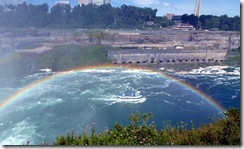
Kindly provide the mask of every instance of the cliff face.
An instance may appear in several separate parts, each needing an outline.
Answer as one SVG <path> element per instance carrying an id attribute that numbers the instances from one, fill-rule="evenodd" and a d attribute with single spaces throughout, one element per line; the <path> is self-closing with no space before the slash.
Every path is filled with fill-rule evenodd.
<path id="1" fill-rule="evenodd" d="M 157 31 L 153 32 L 144 32 L 137 34 L 130 33 L 124 34 L 117 33 L 112 35 L 111 34 L 107 37 L 104 39 L 102 43 L 107 44 L 109 44 L 115 46 L 123 46 L 154 47 L 158 47 L 167 49 L 169 48 L 173 48 L 177 45 L 180 45 L 184 47 L 193 48 L 202 48 L 221 49 L 225 49 L 238 48 L 240 45 L 240 33 L 238 32 L 208 32 L 186 31 L 161 31 L 155 32 Z"/>
<path id="2" fill-rule="evenodd" d="M 5 30 L 1 29 L 0 40 L 0 52 L 6 50 L 10 50 L 40 53 L 49 50 L 58 45 L 70 44 L 87 45 L 100 45 L 118 47 L 156 47 L 164 49 L 171 49 L 177 46 L 181 46 L 187 49 L 199 49 L 203 48 L 214 49 L 225 49 L 238 48 L 240 45 L 240 32 L 204 31 L 181 31 L 169 30 L 147 31 L 137 31 L 103 30 L 88 30 L 72 29 L 68 30 L 62 29 L 57 30 L 43 29 L 33 29 Z"/>

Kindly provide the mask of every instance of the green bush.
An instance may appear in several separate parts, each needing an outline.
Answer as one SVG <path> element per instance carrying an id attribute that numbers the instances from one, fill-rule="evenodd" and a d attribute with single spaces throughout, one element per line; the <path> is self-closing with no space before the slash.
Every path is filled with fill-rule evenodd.
<path id="1" fill-rule="evenodd" d="M 185 123 L 181 122 L 179 123 L 179 127 L 168 126 L 160 130 L 157 130 L 154 122 L 148 124 L 148 120 L 152 119 L 153 117 L 152 113 L 148 113 L 141 114 L 139 113 L 131 114 L 130 118 L 131 124 L 124 127 L 116 122 L 114 126 L 111 130 L 105 129 L 103 133 L 97 134 L 95 132 L 95 126 L 91 127 L 91 134 L 84 133 L 81 135 L 77 135 L 70 131 L 66 136 L 60 136 L 55 139 L 54 145 L 240 145 L 240 114 L 239 110 L 235 109 L 229 109 L 225 114 L 226 118 L 217 120 L 213 123 L 211 123 L 204 125 L 197 129 L 191 127 L 188 131 L 185 126 Z"/>

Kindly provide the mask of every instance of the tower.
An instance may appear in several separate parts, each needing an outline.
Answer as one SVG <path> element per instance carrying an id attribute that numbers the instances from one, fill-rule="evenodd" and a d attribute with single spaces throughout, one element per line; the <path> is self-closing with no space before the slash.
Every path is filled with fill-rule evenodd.
<path id="1" fill-rule="evenodd" d="M 198 17 L 199 17 L 200 4 L 200 0 L 196 0 L 196 3 L 194 15 Z"/>

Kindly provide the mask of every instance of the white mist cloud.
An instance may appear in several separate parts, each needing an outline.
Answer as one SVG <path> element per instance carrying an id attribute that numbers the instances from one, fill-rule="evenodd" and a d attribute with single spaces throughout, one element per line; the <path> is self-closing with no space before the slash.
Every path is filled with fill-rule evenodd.
<path id="1" fill-rule="evenodd" d="M 163 6 L 168 7 L 170 6 L 170 3 L 164 2 L 163 1 Z"/>
<path id="2" fill-rule="evenodd" d="M 24 2 L 24 0 L 0 0 L 0 4 L 2 5 L 9 4 L 19 4 Z"/>
<path id="3" fill-rule="evenodd" d="M 166 7 L 176 10 L 178 9 L 173 5 L 167 2 L 164 2 L 162 3 L 164 7 Z"/>
<path id="4" fill-rule="evenodd" d="M 155 4 L 159 4 L 160 2 L 157 0 L 133 0 L 133 2 L 137 5 L 139 5 L 147 7 Z"/>

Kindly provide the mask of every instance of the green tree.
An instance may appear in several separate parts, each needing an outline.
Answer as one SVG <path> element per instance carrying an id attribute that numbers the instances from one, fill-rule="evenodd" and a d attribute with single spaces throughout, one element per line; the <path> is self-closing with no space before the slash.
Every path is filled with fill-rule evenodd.
<path id="1" fill-rule="evenodd" d="M 234 16 L 233 21 L 234 25 L 235 23 L 234 31 L 240 31 L 240 16 Z"/>
<path id="2" fill-rule="evenodd" d="M 189 15 L 187 14 L 186 14 L 182 15 L 181 19 L 182 17 L 182 22 L 184 23 L 194 25 L 192 26 L 197 27 L 198 19 L 198 17 L 193 14 Z"/>
<path id="3" fill-rule="evenodd" d="M 160 25 L 163 27 L 168 27 L 170 24 L 170 22 L 166 16 L 164 16 L 163 15 L 162 20 Z"/>
<path id="4" fill-rule="evenodd" d="M 54 27 L 67 27 L 69 25 L 70 15 L 71 8 L 70 5 L 56 5 L 51 8 L 50 19 L 49 17 L 51 24 L 51 26 Z"/>
<path id="5" fill-rule="evenodd" d="M 23 4 L 17 4 L 16 8 L 15 19 L 15 23 L 16 23 L 15 25 L 19 27 L 24 27 L 28 25 L 27 23 L 26 25 L 26 23 L 28 19 L 28 7 L 26 2 L 21 3 Z"/>
<path id="6" fill-rule="evenodd" d="M 202 28 L 202 23 L 199 21 L 197 21 L 196 28 L 198 30 Z"/>
<path id="7" fill-rule="evenodd" d="M 28 10 L 28 20 L 29 26 L 40 27 L 44 27 L 48 25 L 47 19 L 48 15 L 48 4 L 44 3 L 46 4 L 39 5 L 35 5 L 31 4 L 28 5 L 29 12 Z"/>
<path id="8" fill-rule="evenodd" d="M 229 26 L 231 25 L 231 21 L 229 17 L 227 15 L 223 15 L 221 16 L 220 17 L 220 30 L 229 30 Z"/>

